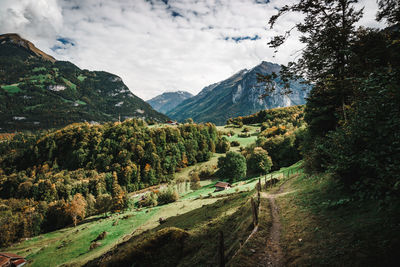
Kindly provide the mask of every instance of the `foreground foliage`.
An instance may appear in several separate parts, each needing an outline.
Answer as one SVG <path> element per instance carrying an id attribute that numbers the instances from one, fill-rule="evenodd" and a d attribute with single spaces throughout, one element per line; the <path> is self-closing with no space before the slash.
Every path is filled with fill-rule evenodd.
<path id="1" fill-rule="evenodd" d="M 356 197 L 351 197 L 343 190 L 343 186 L 330 176 L 326 175 L 310 177 L 305 175 L 289 181 L 288 191 L 292 192 L 277 199 L 280 211 L 283 229 L 281 237 L 281 244 L 285 252 L 285 265 L 292 266 L 396 266 L 398 262 L 397 257 L 397 252 L 400 248 L 400 243 L 397 237 L 400 232 L 400 227 L 398 223 L 400 219 L 398 211 L 400 207 L 399 201 L 388 201 L 365 199 L 360 199 Z"/>
<path id="2" fill-rule="evenodd" d="M 356 192 L 361 197 L 377 197 L 398 196 L 400 182 L 398 178 L 399 169 L 398 165 L 400 150 L 399 122 L 400 112 L 399 84 L 400 64 L 400 33 L 399 6 L 396 1 L 386 0 L 378 1 L 379 5 L 378 20 L 386 19 L 391 27 L 381 30 L 366 28 L 356 28 L 357 23 L 362 17 L 364 11 L 356 6 L 357 0 L 311 1 L 299 0 L 280 9 L 277 14 L 270 19 L 270 26 L 273 27 L 276 21 L 284 14 L 297 11 L 304 15 L 304 20 L 293 27 L 302 33 L 300 41 L 304 43 L 305 47 L 298 59 L 282 69 L 281 75 L 286 77 L 288 82 L 290 78 L 305 78 L 313 87 L 306 103 L 305 118 L 309 128 L 302 139 L 306 170 L 311 173 L 331 172 L 350 191 Z M 276 48 L 282 45 L 290 35 L 290 31 L 280 36 L 276 36 L 270 43 L 271 47 Z"/>

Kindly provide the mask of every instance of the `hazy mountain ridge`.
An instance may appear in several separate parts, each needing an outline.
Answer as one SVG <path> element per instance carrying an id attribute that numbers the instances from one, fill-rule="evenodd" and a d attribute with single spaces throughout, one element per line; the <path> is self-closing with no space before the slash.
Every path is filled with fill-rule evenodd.
<path id="1" fill-rule="evenodd" d="M 192 97 L 194 96 L 190 93 L 186 91 L 177 91 L 175 92 L 165 92 L 147 101 L 146 102 L 150 104 L 155 110 L 162 113 L 166 113 L 174 108 L 182 102 L 187 99 Z"/>
<path id="2" fill-rule="evenodd" d="M 57 61 L 52 57 L 36 48 L 32 43 L 14 34 L 0 35 L 0 131 L 4 132 L 11 131 L 42 129 L 64 126 L 71 123 L 86 121 L 95 123 L 99 122 L 123 120 L 132 117 L 162 121 L 167 120 L 166 116 L 152 109 L 150 105 L 138 97 L 134 95 L 118 76 L 107 72 L 82 70 L 70 62 L 62 61 Z"/>
<path id="3" fill-rule="evenodd" d="M 238 72 L 226 80 L 211 85 L 206 87 L 197 95 L 184 101 L 172 110 L 166 113 L 170 117 L 181 121 L 190 117 L 199 122 L 209 121 L 219 124 L 224 124 L 228 118 L 252 114 L 260 110 L 304 104 L 308 90 L 303 90 L 304 85 L 294 81 L 291 85 L 292 94 L 288 95 L 283 95 L 283 88 L 279 84 L 279 78 L 276 79 L 276 91 L 270 96 L 260 100 L 260 96 L 264 93 L 264 87 L 257 82 L 257 73 L 266 74 L 273 72 L 279 73 L 280 65 L 263 61 L 261 64 L 249 70 L 245 69 Z"/>

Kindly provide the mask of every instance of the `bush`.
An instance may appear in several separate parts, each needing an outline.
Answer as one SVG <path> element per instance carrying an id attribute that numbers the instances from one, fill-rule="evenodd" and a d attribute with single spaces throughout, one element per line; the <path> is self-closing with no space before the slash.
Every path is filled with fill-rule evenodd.
<path id="1" fill-rule="evenodd" d="M 238 153 L 232 152 L 228 152 L 225 157 L 220 157 L 218 160 L 218 166 L 219 170 L 217 171 L 216 175 L 222 179 L 229 179 L 230 183 L 241 179 L 245 177 L 247 169 L 246 162 L 246 160 L 244 156 Z"/>
<path id="2" fill-rule="evenodd" d="M 241 133 L 243 134 L 238 134 L 238 137 L 242 138 L 246 138 L 252 136 L 248 133 Z"/>
<path id="3" fill-rule="evenodd" d="M 199 175 L 198 174 L 196 171 L 192 171 L 190 174 L 190 189 L 192 190 L 196 190 L 200 188 L 201 188 Z"/>
<path id="4" fill-rule="evenodd" d="M 230 150 L 230 145 L 229 141 L 225 138 L 224 137 L 220 139 L 216 146 L 216 152 L 219 153 L 225 153 Z"/>
<path id="5" fill-rule="evenodd" d="M 179 195 L 176 190 L 172 187 L 169 186 L 168 188 L 157 193 L 158 199 L 158 204 L 161 205 L 174 202 L 178 200 L 179 199 Z"/>
<path id="6" fill-rule="evenodd" d="M 240 143 L 239 142 L 235 140 L 236 141 L 232 141 L 231 144 L 231 146 L 234 147 L 240 146 Z"/>
<path id="7" fill-rule="evenodd" d="M 202 179 L 212 178 L 214 176 L 215 172 L 215 165 L 214 168 L 212 167 L 207 168 L 203 169 L 200 170 L 199 174 L 199 178 Z"/>
<path id="8" fill-rule="evenodd" d="M 158 197 L 156 193 L 152 192 L 151 193 L 147 193 L 138 203 L 138 206 L 141 207 L 153 207 L 158 205 Z"/>

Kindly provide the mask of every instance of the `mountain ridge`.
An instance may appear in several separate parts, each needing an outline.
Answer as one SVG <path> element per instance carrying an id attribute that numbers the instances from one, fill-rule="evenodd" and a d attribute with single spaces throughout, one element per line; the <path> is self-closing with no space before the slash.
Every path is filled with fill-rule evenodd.
<path id="1" fill-rule="evenodd" d="M 38 56 L 39 56 L 46 60 L 50 61 L 54 63 L 56 60 L 53 56 L 49 55 L 46 53 L 37 48 L 34 44 L 27 40 L 21 37 L 19 34 L 15 33 L 7 33 L 9 34 L 4 34 L 0 35 L 0 44 L 4 44 L 5 42 L 9 42 L 17 45 L 24 48 Z"/>
<path id="2" fill-rule="evenodd" d="M 205 122 L 209 121 L 218 124 L 224 124 L 230 117 L 245 116 L 255 113 L 261 110 L 279 107 L 284 107 L 304 104 L 308 89 L 302 90 L 303 85 L 298 82 L 292 82 L 291 85 L 292 94 L 288 96 L 284 94 L 284 90 L 280 83 L 279 77 L 275 81 L 277 87 L 276 91 L 266 98 L 262 99 L 260 97 L 264 92 L 264 86 L 258 83 L 257 78 L 257 73 L 264 74 L 279 73 L 280 65 L 274 63 L 263 61 L 258 65 L 251 69 L 244 69 L 237 72 L 228 78 L 220 82 L 212 84 L 203 88 L 197 95 L 184 101 L 170 111 L 165 114 L 172 118 L 181 121 L 191 118 L 198 122 Z"/>
<path id="3" fill-rule="evenodd" d="M 58 61 L 37 48 L 30 42 L 22 38 L 17 34 L 0 35 L 0 132 L 31 130 L 37 130 L 61 127 L 71 123 L 88 121 L 87 122 L 97 123 L 122 120 L 132 118 L 137 118 L 161 121 L 166 121 L 168 117 L 156 111 L 146 102 L 132 93 L 119 76 L 103 71 L 91 71 L 79 68 L 69 61 Z"/>
<path id="4" fill-rule="evenodd" d="M 194 95 L 186 91 L 173 91 L 171 92 L 165 92 L 151 99 L 146 101 L 148 103 L 156 110 L 161 113 L 165 113 L 169 111 L 175 107 L 183 101 L 193 96 Z"/>

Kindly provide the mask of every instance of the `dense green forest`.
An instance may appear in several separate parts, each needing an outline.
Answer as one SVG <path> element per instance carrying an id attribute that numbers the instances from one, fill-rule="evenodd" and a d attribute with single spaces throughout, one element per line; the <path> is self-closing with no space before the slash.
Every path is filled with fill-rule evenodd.
<path id="1" fill-rule="evenodd" d="M 91 125 L 87 123 L 73 124 L 62 129 L 36 135 L 22 134 L 15 135 L 10 141 L 6 139 L 0 143 L 0 176 L 1 222 L 2 244 L 14 241 L 19 237 L 30 236 L 46 231 L 62 227 L 72 222 L 72 218 L 68 214 L 68 208 L 78 195 L 84 198 L 87 204 L 87 214 L 101 212 L 89 206 L 96 200 L 100 203 L 105 201 L 108 194 L 114 203 L 108 208 L 119 211 L 127 206 L 126 193 L 171 180 L 175 172 L 190 165 L 208 160 L 221 140 L 213 124 L 185 124 L 178 127 L 149 128 L 142 120 L 131 119 L 122 123 L 109 123 L 102 125 Z"/>
<path id="2" fill-rule="evenodd" d="M 300 1 L 280 8 L 278 13 L 270 18 L 269 24 L 272 28 L 282 15 L 294 12 L 300 12 L 305 16 L 304 20 L 293 27 L 301 33 L 300 40 L 305 46 L 297 60 L 283 67 L 280 74 L 289 83 L 290 79 L 299 78 L 312 85 L 312 89 L 308 97 L 305 110 L 305 120 L 308 124 L 302 147 L 306 170 L 311 174 L 328 172 L 334 175 L 344 186 L 347 190 L 358 192 L 360 196 L 380 198 L 398 195 L 400 188 L 400 182 L 398 178 L 400 155 L 400 78 L 400 29 L 399 4 L 394 0 L 378 0 L 379 8 L 377 19 L 385 21 L 389 26 L 384 29 L 376 29 L 356 26 L 363 15 L 363 10 L 355 8 L 354 1 L 347 0 L 333 1 Z M 272 39 L 269 46 L 277 50 L 291 36 L 289 31 Z M 264 77 L 264 81 L 268 81 L 268 77 Z"/>

